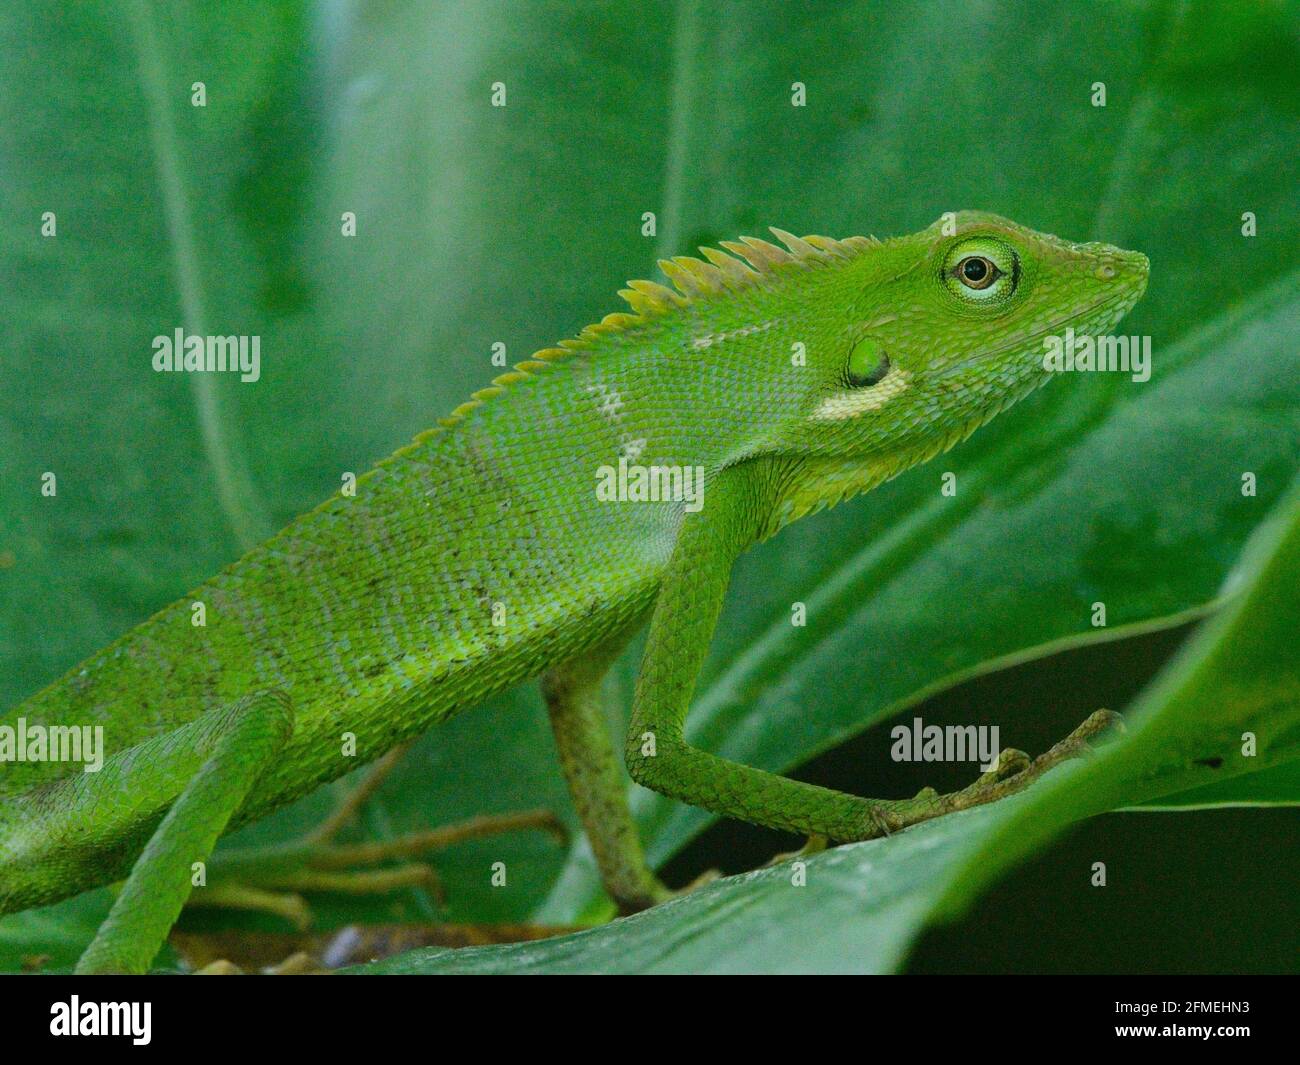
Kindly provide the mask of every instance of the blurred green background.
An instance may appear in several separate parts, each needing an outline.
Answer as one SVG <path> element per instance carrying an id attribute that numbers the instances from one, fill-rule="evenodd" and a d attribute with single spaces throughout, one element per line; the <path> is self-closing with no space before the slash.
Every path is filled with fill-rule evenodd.
<path id="1" fill-rule="evenodd" d="M 963 768 L 891 764 L 886 718 L 922 697 L 1017 660 L 1035 661 L 934 697 L 922 717 L 1000 724 L 1004 744 L 1042 750 L 1098 705 L 1125 706 L 1208 606 L 1270 510 L 1285 531 L 1295 507 L 1281 502 L 1300 460 L 1300 281 L 1294 167 L 1300 132 L 1300 15 L 1295 4 L 1191 3 L 223 3 L 124 2 L 30 3 L 0 12 L 0 706 L 19 701 L 398 447 L 498 372 L 488 360 L 497 341 L 515 362 L 609 312 L 625 279 L 654 275 L 654 259 L 771 226 L 832 235 L 910 233 L 949 209 L 984 208 L 1067 238 L 1108 240 L 1151 256 L 1150 290 L 1123 328 L 1153 337 L 1153 380 L 1083 374 L 1042 391 L 947 456 L 857 501 L 792 527 L 741 560 L 690 722 L 696 743 L 755 765 L 805 773 L 869 795 L 962 784 Z M 1028 802 L 824 856 L 805 896 L 730 882 L 661 916 L 553 945 L 411 961 L 413 966 L 898 970 L 933 921 L 983 897 L 972 917 L 926 935 L 912 963 L 919 968 L 1197 969 L 1187 937 L 1207 943 L 1200 969 L 1294 969 L 1295 803 L 1300 796 L 1294 633 L 1296 587 L 1283 533 L 1268 534 L 1241 576 L 1283 573 L 1262 620 L 1235 619 L 1176 670 L 1123 750 Z M 513 692 L 427 736 L 368 809 L 359 831 L 376 836 L 522 805 L 569 810 L 535 689 Z M 438 858 L 454 920 L 568 920 L 600 913 L 589 854 L 523 836 L 465 845 Z M 790 844 L 709 817 L 638 790 L 635 805 L 653 855 L 681 882 L 710 865 L 737 872 Z M 261 336 L 260 382 L 151 372 L 151 338 L 175 330 Z M 37 952 L 72 957 L 107 904 L 104 892 L 0 923 L 0 966 Z M 1281 803 L 1280 808 L 1106 815 L 984 892 L 1015 856 L 1082 816 L 1203 787 L 1212 803 Z M 415 893 L 378 903 L 320 900 L 321 922 L 431 920 L 444 915 Z M 312 823 L 347 786 L 342 782 L 241 834 L 245 841 L 282 838 Z M 1061 951 L 1026 954 L 1013 917 L 1027 913 Z M 1261 730 L 1260 762 L 1231 760 L 1245 725 Z M 611 700 L 626 708 L 635 654 L 610 682 Z M 1087 886 L 1095 860 L 1116 864 L 1108 889 Z M 487 867 L 506 859 L 511 886 L 489 889 Z M 1253 632 L 1252 654 L 1213 650 Z M 957 473 L 957 497 L 939 496 L 941 472 Z M 809 604 L 807 627 L 789 626 L 794 601 Z M 45 470 L 59 476 L 55 499 L 38 491 Z M 1108 628 L 1091 627 L 1093 603 L 1107 604 Z M 342 212 L 356 212 L 356 236 L 340 234 Z M 1131 637 L 1069 654 L 1061 646 Z"/>

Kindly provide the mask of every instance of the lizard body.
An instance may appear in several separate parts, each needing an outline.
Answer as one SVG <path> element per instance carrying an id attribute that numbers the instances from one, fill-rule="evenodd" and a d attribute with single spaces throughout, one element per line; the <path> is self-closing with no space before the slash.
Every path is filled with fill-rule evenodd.
<path id="1" fill-rule="evenodd" d="M 153 866 L 187 857 L 165 843 L 180 831 L 182 795 L 201 778 L 219 790 L 232 732 L 248 731 L 263 758 L 223 800 L 188 800 L 212 822 L 184 847 L 202 849 L 223 830 L 257 817 L 525 678 L 543 675 L 563 765 L 612 894 L 630 910 L 663 896 L 641 859 L 592 694 L 605 667 L 634 631 L 651 621 L 626 759 L 635 780 L 727 815 L 839 839 L 869 838 L 910 813 L 724 763 L 685 744 L 681 724 L 735 555 L 794 519 L 867 489 L 948 447 L 1044 381 L 1042 337 L 1065 330 L 1102 333 L 1120 319 L 1145 290 L 1146 258 L 1102 244 L 1070 244 L 987 214 L 964 213 L 899 240 L 799 238 L 775 230 L 787 249 L 756 240 L 661 264 L 677 289 L 636 281 L 624 293 L 634 313 L 614 315 L 526 361 L 358 481 L 355 498 L 339 494 L 1 717 L 0 724 L 103 725 L 108 762 L 98 775 L 64 762 L 0 764 L 0 913 L 48 902 L 139 870 L 155 848 Z M 697 499 L 610 499 L 598 491 L 622 466 L 698 476 Z M 140 968 L 110 952 L 89 968 Z M 127 885 L 120 907 L 149 910 Z M 357 758 L 340 756 L 344 735 L 356 735 Z M 191 624 L 193 604 L 203 603 L 205 625 Z"/>

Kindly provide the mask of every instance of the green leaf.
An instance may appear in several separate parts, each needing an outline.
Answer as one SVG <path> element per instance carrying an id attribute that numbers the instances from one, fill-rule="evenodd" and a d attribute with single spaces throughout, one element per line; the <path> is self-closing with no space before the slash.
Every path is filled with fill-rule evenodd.
<path id="1" fill-rule="evenodd" d="M 947 682 L 1064 639 L 1089 638 L 1092 603 L 1106 603 L 1111 632 L 1203 607 L 1298 463 L 1299 283 L 1290 170 L 1300 125 L 1294 8 L 1223 4 L 1115 8 L 1097 20 L 1067 4 L 603 5 L 384 2 L 314 7 L 33 1 L 0 15 L 0 255 L 0 705 L 11 706 L 202 579 L 433 422 L 494 373 L 487 356 L 499 340 L 513 362 L 615 309 L 614 290 L 663 255 L 770 226 L 832 234 L 912 232 L 946 210 L 980 206 L 1074 239 L 1108 239 L 1151 256 L 1152 286 L 1127 328 L 1154 337 L 1152 382 L 1080 377 L 1059 381 L 944 458 L 836 511 L 797 524 L 741 560 L 689 728 L 702 746 L 771 769 L 788 768 Z M 428 737 L 366 813 L 374 836 L 518 805 L 568 807 L 533 688 L 507 695 Z M 595 887 L 584 845 L 564 863 L 549 842 L 523 837 L 450 851 L 438 860 L 457 919 L 568 918 L 589 907 Z M 151 338 L 176 329 L 261 336 L 263 377 L 256 385 L 151 371 Z M 707 822 L 707 815 L 640 793 L 637 806 L 653 855 L 664 859 Z M 250 839 L 283 838 L 316 819 L 342 784 L 247 831 Z M 506 892 L 487 889 L 487 861 L 508 845 L 514 875 Z M 330 920 L 375 919 L 372 907 L 341 901 Z M 626 708 L 633 655 L 610 683 Z M 493 81 L 507 82 L 508 107 L 488 106 Z M 408 897 L 399 912 L 428 917 L 429 900 Z M 794 601 L 810 605 L 805 629 L 788 624 Z M 942 471 L 957 473 L 957 497 L 938 495 Z M 657 212 L 658 237 L 641 237 L 642 212 Z M 808 107 L 790 106 L 792 82 L 806 83 Z M 40 495 L 43 472 L 58 474 L 58 496 Z M 357 213 L 357 236 L 341 237 L 342 212 Z M 1259 236 L 1240 235 L 1245 210 L 1258 216 Z M 57 215 L 58 237 L 40 235 L 44 211 Z M 208 106 L 190 106 L 193 82 L 205 82 Z M 1089 102 L 1095 80 L 1107 83 L 1106 107 Z M 934 41 L 977 41 L 978 48 L 935 49 Z M 1257 477 L 1258 495 L 1242 496 L 1244 472 Z"/>
<path id="2" fill-rule="evenodd" d="M 1140 804 L 1139 809 L 1188 810 L 1192 809 L 1237 806 L 1287 806 L 1300 804 L 1300 761 L 1293 761 L 1258 772 L 1204 785 Z"/>
<path id="3" fill-rule="evenodd" d="M 576 934 L 526 944 L 452 950 L 417 950 L 346 971 L 362 974 L 466 973 L 694 973 L 777 972 L 781 973 L 882 972 L 897 968 L 922 925 L 956 857 L 971 850 L 971 840 L 996 814 L 992 807 L 952 816 L 875 843 L 837 848 L 808 860 L 806 886 L 794 887 L 789 864 L 725 879 L 643 913 Z"/>

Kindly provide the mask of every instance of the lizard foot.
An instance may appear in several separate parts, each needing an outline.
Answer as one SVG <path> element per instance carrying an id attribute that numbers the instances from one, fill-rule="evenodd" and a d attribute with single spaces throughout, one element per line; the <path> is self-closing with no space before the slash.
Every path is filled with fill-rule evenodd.
<path id="1" fill-rule="evenodd" d="M 1108 729 L 1124 727 L 1121 716 L 1109 710 L 1097 710 L 1067 737 L 1033 760 L 1022 751 L 1010 748 L 1001 751 L 997 764 L 966 788 L 942 795 L 932 788 L 924 788 L 911 800 L 875 804 L 872 809 L 871 825 L 865 838 L 875 838 L 939 816 L 991 802 L 1022 791 L 1051 769 L 1090 750 L 1090 741 Z"/>
<path id="2" fill-rule="evenodd" d="M 719 869 L 713 868 L 704 871 L 683 887 L 672 891 L 669 898 L 678 898 L 696 891 L 722 878 L 724 874 Z"/>
<path id="3" fill-rule="evenodd" d="M 817 835 L 809 835 L 804 845 L 796 851 L 782 852 L 775 855 L 763 864 L 763 868 L 771 867 L 790 861 L 801 859 L 821 852 L 827 849 L 829 845 L 828 837 Z"/>
<path id="4" fill-rule="evenodd" d="M 243 975 L 245 971 L 237 965 L 225 959 L 220 959 L 209 963 L 194 971 L 193 975 Z"/>
<path id="5" fill-rule="evenodd" d="M 210 885 L 191 894 L 188 906 L 252 910 L 279 915 L 301 931 L 311 926 L 313 916 L 304 894 L 333 893 L 354 895 L 383 894 L 410 887 L 427 890 L 440 906 L 445 902 L 437 872 L 423 861 L 407 861 L 464 841 L 517 830 L 540 829 L 564 842 L 568 832 L 556 816 L 545 809 L 485 816 L 389 840 L 339 844 L 317 832 L 282 845 L 217 854 L 210 864 Z"/>
<path id="6" fill-rule="evenodd" d="M 303 975 L 326 974 L 331 971 L 322 966 L 306 952 L 299 951 L 292 954 L 276 965 L 266 967 L 260 970 L 264 975 Z M 246 975 L 247 971 L 229 960 L 222 958 L 210 962 L 195 970 L 192 975 Z"/>

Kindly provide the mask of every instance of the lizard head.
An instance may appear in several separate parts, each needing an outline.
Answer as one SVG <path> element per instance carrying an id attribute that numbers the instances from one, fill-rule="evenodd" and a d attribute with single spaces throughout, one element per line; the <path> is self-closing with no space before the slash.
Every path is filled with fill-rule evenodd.
<path id="1" fill-rule="evenodd" d="M 946 216 L 918 234 L 887 242 L 865 263 L 870 273 L 848 330 L 843 372 L 810 413 L 813 423 L 855 423 L 855 435 L 869 448 L 900 441 L 914 424 L 926 430 L 969 431 L 1049 377 L 1044 365 L 1045 341 L 1071 327 L 1076 335 L 1103 333 L 1117 323 L 1145 292 L 1149 264 L 1146 256 L 1101 243 L 1074 244 L 983 212 L 964 212 Z"/>
<path id="2" fill-rule="evenodd" d="M 1145 293 L 1149 264 L 1145 255 L 1100 243 L 1071 243 L 981 211 L 946 215 L 922 232 L 880 243 L 847 266 L 828 305 L 849 306 L 836 325 L 837 345 L 819 361 L 819 380 L 785 442 L 805 456 L 802 484 L 783 519 L 858 492 L 954 444 L 1052 376 L 1043 359 L 1051 341 L 1071 329 L 1078 336 L 1106 334 Z"/>

